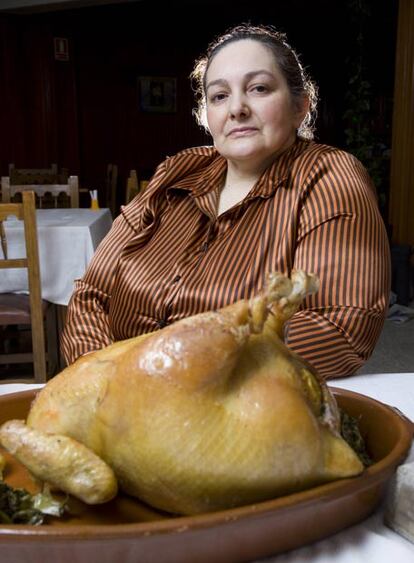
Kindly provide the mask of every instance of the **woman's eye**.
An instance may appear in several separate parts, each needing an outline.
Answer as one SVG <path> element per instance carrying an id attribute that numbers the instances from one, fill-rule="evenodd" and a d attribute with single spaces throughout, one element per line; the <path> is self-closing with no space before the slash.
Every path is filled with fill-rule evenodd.
<path id="1" fill-rule="evenodd" d="M 212 94 L 210 97 L 210 101 L 214 103 L 215 102 L 219 102 L 226 98 L 226 94 L 224 93 L 215 93 L 217 94 Z"/>
<path id="2" fill-rule="evenodd" d="M 269 90 L 267 86 L 263 84 L 257 84 L 252 87 L 252 90 L 257 92 L 259 93 L 263 93 L 268 91 Z"/>

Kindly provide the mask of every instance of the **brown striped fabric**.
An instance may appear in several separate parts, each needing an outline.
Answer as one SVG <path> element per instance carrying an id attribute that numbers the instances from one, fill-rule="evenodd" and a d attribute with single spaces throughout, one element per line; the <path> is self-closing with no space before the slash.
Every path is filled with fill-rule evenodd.
<path id="1" fill-rule="evenodd" d="M 78 356 L 120 340 L 153 330 L 182 318 L 207 310 L 215 309 L 255 293 L 263 286 L 268 272 L 279 271 L 288 274 L 295 268 L 317 273 L 321 281 L 320 291 L 308 299 L 289 323 L 286 337 L 290 347 L 309 361 L 326 377 L 342 376 L 354 373 L 370 355 L 382 328 L 390 287 L 389 246 L 371 182 L 364 168 L 353 156 L 334 148 L 299 140 L 268 168 L 244 200 L 217 217 L 218 191 L 226 171 L 226 162 L 212 147 L 202 147 L 185 150 L 161 164 L 145 192 L 123 209 L 110 232 L 100 245 L 83 279 L 78 280 L 68 310 L 67 321 L 62 340 L 63 350 L 68 362 L 73 362 Z"/>

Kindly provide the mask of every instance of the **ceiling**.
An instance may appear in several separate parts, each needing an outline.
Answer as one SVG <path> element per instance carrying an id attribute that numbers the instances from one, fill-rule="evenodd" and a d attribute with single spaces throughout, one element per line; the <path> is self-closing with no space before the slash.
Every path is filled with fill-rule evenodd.
<path id="1" fill-rule="evenodd" d="M 31 13 L 53 11 L 65 9 L 87 7 L 101 5 L 125 3 L 138 0 L 1 0 L 0 5 L 0 11 L 12 13 Z"/>

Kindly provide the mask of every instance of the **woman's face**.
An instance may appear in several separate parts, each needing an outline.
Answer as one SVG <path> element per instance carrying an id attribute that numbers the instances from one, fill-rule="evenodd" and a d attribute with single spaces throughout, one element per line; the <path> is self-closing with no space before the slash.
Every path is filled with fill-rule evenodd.
<path id="1" fill-rule="evenodd" d="M 296 131 L 307 112 L 307 102 L 304 98 L 304 107 L 299 111 L 295 108 L 285 79 L 277 65 L 272 52 L 260 42 L 248 39 L 244 39 L 232 43 L 222 48 L 212 60 L 206 76 L 207 121 L 216 149 L 230 162 L 261 168 L 266 167 L 273 160 L 275 156 L 290 146 L 296 138 Z"/>

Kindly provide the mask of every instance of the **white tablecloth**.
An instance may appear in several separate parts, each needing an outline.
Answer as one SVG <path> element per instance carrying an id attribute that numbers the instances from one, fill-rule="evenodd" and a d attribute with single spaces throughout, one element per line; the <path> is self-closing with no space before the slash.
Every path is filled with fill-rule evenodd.
<path id="1" fill-rule="evenodd" d="M 36 211 L 41 278 L 42 298 L 58 305 L 67 305 L 74 287 L 74 280 L 81 277 L 84 273 L 98 245 L 113 224 L 109 209 L 102 209 L 95 211 L 88 209 L 45 209 Z M 21 257 L 25 256 L 25 249 L 22 222 L 11 216 L 4 224 L 7 240 L 9 258 Z M 19 269 L 3 270 L 0 279 L 0 293 L 27 291 L 27 274 L 25 270 Z"/>
<path id="2" fill-rule="evenodd" d="M 381 506 L 372 516 L 362 522 L 326 539 L 305 547 L 277 556 L 264 559 L 261 563 L 401 563 L 414 563 L 414 545 L 387 527 L 383 523 L 383 510 Z M 365 394 L 397 408 L 409 418 L 414 421 L 414 373 L 392 374 L 363 375 L 338 379 L 331 381 L 331 385 Z M 41 387 L 42 385 L 0 384 L 0 394 Z M 414 448 L 405 462 L 414 461 Z"/>

